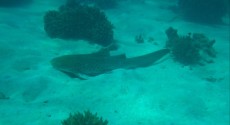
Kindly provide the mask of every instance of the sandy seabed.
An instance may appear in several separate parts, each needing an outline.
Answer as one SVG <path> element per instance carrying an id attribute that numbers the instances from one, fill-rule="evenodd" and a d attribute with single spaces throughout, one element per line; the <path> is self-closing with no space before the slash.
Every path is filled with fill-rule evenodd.
<path id="1" fill-rule="evenodd" d="M 204 33 L 208 38 L 217 40 L 214 47 L 217 52 L 217 56 L 214 63 L 204 66 L 190 67 L 182 65 L 172 60 L 171 56 L 166 56 L 162 62 L 149 67 L 130 70 L 120 69 L 115 70 L 109 73 L 90 78 L 86 80 L 73 79 L 54 69 L 50 64 L 50 60 L 55 57 L 66 54 L 81 53 L 88 53 L 97 51 L 101 48 L 96 45 L 89 44 L 85 41 L 66 41 L 58 39 L 50 39 L 46 34 L 43 28 L 43 17 L 46 11 L 58 8 L 64 1 L 60 1 L 51 0 L 48 2 L 41 2 L 35 1 L 33 5 L 23 8 L 0 9 L 0 59 L 0 124 L 4 125 L 61 125 L 61 121 L 67 118 L 69 113 L 82 112 L 85 110 L 89 110 L 108 120 L 110 125 L 229 125 L 229 25 L 219 25 L 213 26 L 201 25 L 185 21 L 166 8 L 172 3 L 161 1 L 161 2 L 149 0 L 145 2 L 121 2 L 117 8 L 105 10 L 106 14 L 115 27 L 114 32 L 114 36 L 120 47 L 115 53 L 126 53 L 127 57 L 133 57 L 155 51 L 163 48 L 167 39 L 164 31 L 171 26 L 177 29 L 179 34 L 186 34 L 190 32 L 197 33 Z M 135 36 L 142 34 L 145 41 L 142 45 L 135 42 Z M 154 42 L 147 42 L 149 38 L 153 38 Z"/>

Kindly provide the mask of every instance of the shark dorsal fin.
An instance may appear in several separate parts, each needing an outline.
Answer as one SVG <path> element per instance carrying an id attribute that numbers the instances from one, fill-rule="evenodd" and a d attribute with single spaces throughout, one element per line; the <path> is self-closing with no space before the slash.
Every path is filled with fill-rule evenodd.
<path id="1" fill-rule="evenodd" d="M 110 56 L 110 52 L 111 50 L 115 50 L 117 47 L 117 45 L 113 43 L 111 44 L 110 45 L 99 50 L 98 52 L 92 54 L 95 54 L 99 56 Z"/>

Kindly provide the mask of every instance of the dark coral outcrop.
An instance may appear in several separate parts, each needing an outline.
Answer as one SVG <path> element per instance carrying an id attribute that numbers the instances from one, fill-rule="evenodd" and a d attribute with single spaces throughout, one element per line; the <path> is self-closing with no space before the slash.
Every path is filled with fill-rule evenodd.
<path id="1" fill-rule="evenodd" d="M 209 24 L 213 24 L 222 23 L 222 17 L 227 13 L 229 13 L 229 0 L 178 0 L 178 8 L 180 13 L 185 19 L 193 22 Z"/>
<path id="2" fill-rule="evenodd" d="M 113 26 L 107 19 L 106 15 L 99 9 L 98 8 L 85 5 L 81 5 L 77 3 L 73 0 L 69 0 L 66 4 L 60 7 L 58 11 L 54 10 L 49 11 L 45 14 L 44 19 L 44 28 L 49 37 L 54 38 L 58 38 L 67 40 L 71 39 L 73 40 L 77 40 L 81 39 L 104 46 L 106 46 L 114 42 L 113 35 Z"/>

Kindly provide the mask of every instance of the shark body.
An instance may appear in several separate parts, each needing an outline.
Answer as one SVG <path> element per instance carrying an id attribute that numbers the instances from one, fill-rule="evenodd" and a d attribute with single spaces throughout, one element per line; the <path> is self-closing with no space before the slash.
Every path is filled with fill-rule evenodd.
<path id="1" fill-rule="evenodd" d="M 163 49 L 148 54 L 131 58 L 126 58 L 125 54 L 118 55 L 114 56 L 111 56 L 107 50 L 103 50 L 95 53 L 87 54 L 67 55 L 57 57 L 51 60 L 51 63 L 54 68 L 64 73 L 73 78 L 78 78 L 84 80 L 84 78 L 80 75 L 95 76 L 109 72 L 113 70 L 122 68 L 125 69 L 134 69 L 140 67 L 146 67 L 151 65 L 168 53 L 169 53 L 169 49 Z"/>

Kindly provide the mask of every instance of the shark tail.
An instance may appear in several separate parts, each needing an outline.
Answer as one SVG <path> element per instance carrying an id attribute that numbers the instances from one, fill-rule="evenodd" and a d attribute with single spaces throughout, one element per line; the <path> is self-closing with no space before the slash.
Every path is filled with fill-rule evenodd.
<path id="1" fill-rule="evenodd" d="M 131 58 L 127 58 L 127 60 L 126 60 L 124 68 L 129 69 L 140 67 L 146 67 L 151 65 L 162 58 L 164 56 L 170 52 L 170 50 L 168 49 L 163 49 L 156 51 L 148 54 L 136 57 Z"/>

